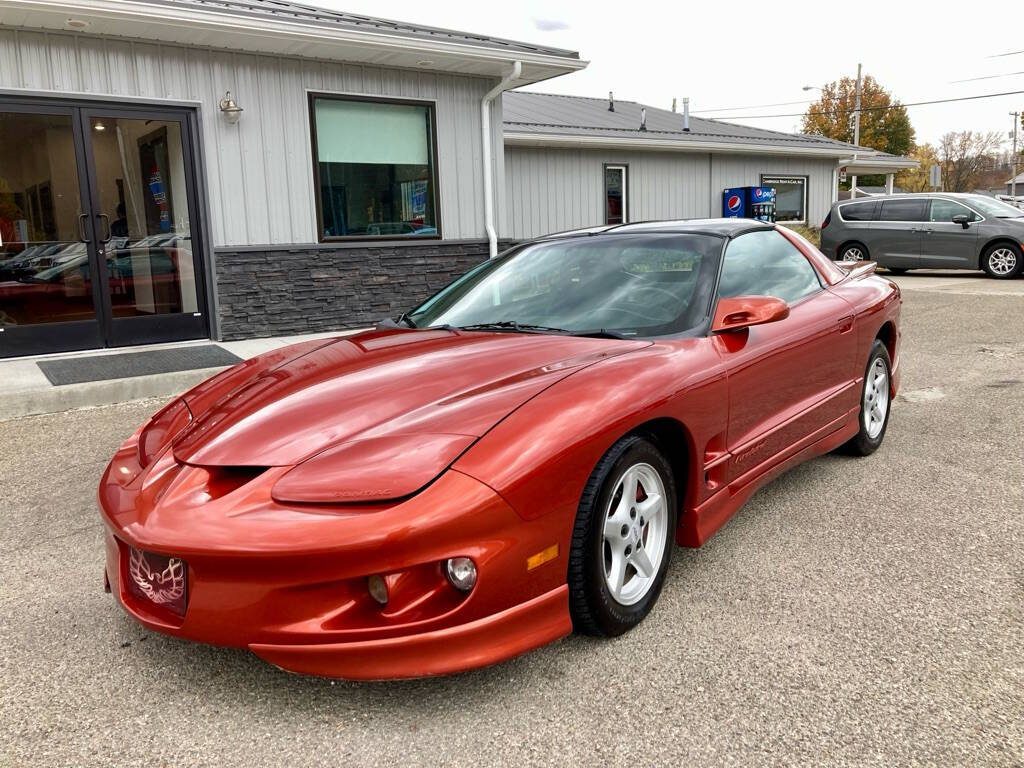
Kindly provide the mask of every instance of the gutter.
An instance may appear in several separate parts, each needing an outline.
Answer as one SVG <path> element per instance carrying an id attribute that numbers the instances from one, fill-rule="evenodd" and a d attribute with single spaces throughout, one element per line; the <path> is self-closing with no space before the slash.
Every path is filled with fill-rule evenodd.
<path id="1" fill-rule="evenodd" d="M 522 63 L 519 59 L 513 62 L 511 71 L 493 88 L 485 94 L 481 102 L 481 121 L 483 156 L 485 226 L 488 242 L 489 258 L 494 258 L 497 254 L 497 234 L 494 224 L 494 201 L 490 113 L 493 100 L 503 92 L 510 89 L 519 78 L 522 72 Z"/>
<path id="2" fill-rule="evenodd" d="M 504 137 L 506 146 L 562 147 L 569 148 L 612 148 L 655 151 L 744 153 L 749 154 L 769 154 L 814 157 L 833 159 L 848 157 L 848 150 L 832 148 L 802 147 L 773 144 L 758 145 L 733 142 L 705 141 L 695 139 L 679 140 L 646 138 L 632 139 L 625 137 L 586 136 L 506 131 Z"/>

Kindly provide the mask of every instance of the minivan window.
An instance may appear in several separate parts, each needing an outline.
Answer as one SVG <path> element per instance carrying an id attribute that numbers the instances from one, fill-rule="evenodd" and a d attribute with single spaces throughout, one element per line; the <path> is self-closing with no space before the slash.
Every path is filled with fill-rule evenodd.
<path id="1" fill-rule="evenodd" d="M 981 219 L 975 212 L 956 202 L 944 199 L 931 199 L 930 206 L 929 220 L 932 222 L 942 222 L 947 223 L 952 222 L 953 217 L 957 215 L 964 215 L 968 216 L 968 221 L 975 221 Z"/>
<path id="2" fill-rule="evenodd" d="M 846 204 L 840 207 L 841 216 L 844 221 L 852 222 L 859 221 L 872 221 L 877 205 L 877 201 L 867 201 L 860 203 L 854 203 Z"/>
<path id="3" fill-rule="evenodd" d="M 779 233 L 771 229 L 745 234 L 731 241 L 725 253 L 719 287 L 719 296 L 723 298 L 739 296 L 772 296 L 791 303 L 822 288 L 816 271 L 804 255 Z"/>
<path id="4" fill-rule="evenodd" d="M 881 209 L 878 219 L 879 221 L 902 222 L 917 222 L 924 221 L 926 200 L 922 199 L 891 199 L 882 201 Z"/>

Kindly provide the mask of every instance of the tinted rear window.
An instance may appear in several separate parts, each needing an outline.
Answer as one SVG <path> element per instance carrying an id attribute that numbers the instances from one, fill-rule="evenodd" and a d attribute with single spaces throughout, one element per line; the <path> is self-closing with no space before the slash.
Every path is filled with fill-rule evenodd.
<path id="1" fill-rule="evenodd" d="M 882 201 L 880 213 L 878 217 L 879 221 L 910 222 L 924 221 L 925 215 L 926 201 L 922 199 L 915 200 L 888 200 Z"/>
<path id="2" fill-rule="evenodd" d="M 870 221 L 874 218 L 874 214 L 877 207 L 877 201 L 867 201 L 869 202 L 847 204 L 840 207 L 841 217 L 846 221 Z"/>

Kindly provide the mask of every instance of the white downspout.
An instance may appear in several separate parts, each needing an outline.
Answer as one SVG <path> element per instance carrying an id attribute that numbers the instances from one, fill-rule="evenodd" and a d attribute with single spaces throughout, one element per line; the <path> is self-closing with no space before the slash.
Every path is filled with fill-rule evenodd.
<path id="1" fill-rule="evenodd" d="M 481 104 L 481 115 L 484 179 L 485 228 L 488 240 L 489 258 L 494 258 L 497 254 L 497 235 L 494 223 L 494 203 L 490 111 L 492 100 L 503 92 L 510 89 L 512 83 L 519 79 L 522 69 L 521 61 L 513 61 L 512 70 L 500 82 L 483 97 Z"/>

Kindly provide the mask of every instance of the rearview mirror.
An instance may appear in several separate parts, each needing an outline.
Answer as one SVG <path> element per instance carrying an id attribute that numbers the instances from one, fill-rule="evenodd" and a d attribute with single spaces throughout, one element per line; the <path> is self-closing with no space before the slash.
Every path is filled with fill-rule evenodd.
<path id="1" fill-rule="evenodd" d="M 960 224 L 964 229 L 968 229 L 970 222 L 970 217 L 966 214 L 957 214 L 952 217 L 952 222 L 956 224 Z"/>
<path id="2" fill-rule="evenodd" d="M 774 322 L 785 319 L 789 316 L 789 307 L 787 303 L 778 298 L 769 296 L 739 296 L 719 299 L 712 327 L 712 332 L 727 332 L 741 330 L 751 326 Z"/>

